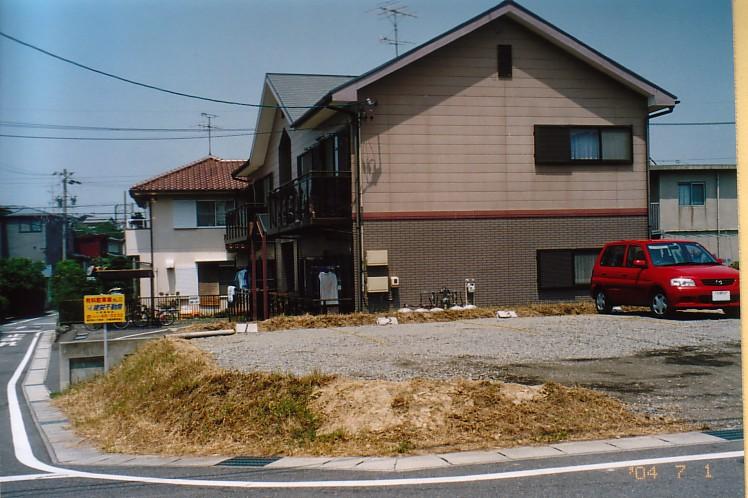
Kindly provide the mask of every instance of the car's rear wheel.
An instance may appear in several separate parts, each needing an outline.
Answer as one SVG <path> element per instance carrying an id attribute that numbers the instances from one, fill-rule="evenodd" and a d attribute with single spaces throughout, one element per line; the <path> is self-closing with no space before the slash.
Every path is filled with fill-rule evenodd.
<path id="1" fill-rule="evenodd" d="M 650 308 L 653 315 L 657 318 L 666 318 L 671 316 L 673 311 L 669 304 L 667 297 L 663 291 L 657 291 L 652 295 L 650 303 Z"/>
<path id="2" fill-rule="evenodd" d="M 595 293 L 595 306 L 597 313 L 603 314 L 607 314 L 611 313 L 612 305 L 608 298 L 607 294 L 602 290 L 597 290 Z"/>

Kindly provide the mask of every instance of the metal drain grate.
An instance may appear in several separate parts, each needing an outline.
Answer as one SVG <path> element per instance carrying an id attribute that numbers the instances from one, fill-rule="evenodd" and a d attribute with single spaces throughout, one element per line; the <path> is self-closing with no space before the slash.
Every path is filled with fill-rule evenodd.
<path id="1" fill-rule="evenodd" d="M 218 463 L 217 466 L 242 467 L 263 467 L 280 459 L 281 458 L 267 458 L 251 457 L 242 456 L 238 457 L 235 457 Z"/>
<path id="2" fill-rule="evenodd" d="M 707 431 L 703 433 L 705 434 L 721 438 L 730 441 L 743 440 L 743 429 L 730 429 L 726 430 Z"/>

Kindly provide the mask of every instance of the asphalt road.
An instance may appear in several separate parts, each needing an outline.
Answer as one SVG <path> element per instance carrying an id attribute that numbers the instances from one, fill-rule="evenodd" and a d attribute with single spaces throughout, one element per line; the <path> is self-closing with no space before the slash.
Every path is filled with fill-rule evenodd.
<path id="1" fill-rule="evenodd" d="M 0 398 L 0 496 L 69 496 L 84 497 L 117 496 L 387 496 L 393 495 L 418 497 L 452 496 L 563 496 L 599 497 L 604 496 L 743 496 L 743 457 L 733 453 L 742 449 L 742 442 L 594 455 L 541 459 L 465 467 L 454 467 L 404 473 L 378 473 L 238 468 L 217 467 L 199 468 L 176 468 L 90 467 L 74 469 L 57 468 L 52 475 L 25 466 L 17 460 L 16 455 L 26 436 L 39 464 L 52 464 L 34 426 L 20 388 L 11 386 Z M 37 331 L 50 327 L 51 317 L 0 325 L 0 354 L 0 384 L 8 386 Z M 26 431 L 15 443 L 11 435 L 9 398 L 18 398 Z M 203 479 L 201 485 L 176 485 L 168 481 L 142 482 L 149 479 Z M 75 471 L 104 474 L 90 477 L 70 476 Z"/>

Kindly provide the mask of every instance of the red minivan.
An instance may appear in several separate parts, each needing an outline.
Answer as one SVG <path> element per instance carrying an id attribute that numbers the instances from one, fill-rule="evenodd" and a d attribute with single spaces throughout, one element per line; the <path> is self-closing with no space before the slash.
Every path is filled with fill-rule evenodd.
<path id="1" fill-rule="evenodd" d="M 698 243 L 690 240 L 658 240 L 628 240 L 607 243 L 596 259 L 591 278 L 591 292 L 598 313 L 609 313 L 613 306 L 624 305 L 649 306 L 654 316 L 660 318 L 671 316 L 678 309 L 722 309 L 727 316 L 739 317 L 739 272 L 723 264 Z"/>

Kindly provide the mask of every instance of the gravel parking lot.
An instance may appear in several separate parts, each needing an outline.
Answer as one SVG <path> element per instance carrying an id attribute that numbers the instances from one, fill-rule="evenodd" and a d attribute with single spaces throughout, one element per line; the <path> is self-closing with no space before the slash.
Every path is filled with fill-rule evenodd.
<path id="1" fill-rule="evenodd" d="M 660 415 L 669 414 L 716 428 L 739 425 L 741 414 L 740 387 L 740 321 L 709 313 L 681 313 L 677 319 L 658 320 L 637 312 L 612 315 L 594 315 L 470 320 L 440 323 L 312 329 L 241 334 L 195 340 L 196 345 L 213 353 L 222 367 L 244 370 L 280 371 L 304 374 L 315 370 L 358 378 L 397 380 L 416 377 L 492 379 L 536 384 L 551 380 L 567 384 L 577 384 L 607 392 L 620 398 L 639 410 Z"/>

